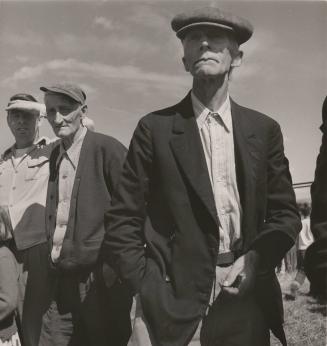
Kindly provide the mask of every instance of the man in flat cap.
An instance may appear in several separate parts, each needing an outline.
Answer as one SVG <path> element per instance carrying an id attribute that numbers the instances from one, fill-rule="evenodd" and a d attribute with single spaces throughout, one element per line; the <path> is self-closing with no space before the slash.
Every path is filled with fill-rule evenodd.
<path id="1" fill-rule="evenodd" d="M 5 151 L 1 157 L 0 164 L 0 205 L 5 207 L 9 212 L 9 216 L 13 229 L 14 244 L 13 249 L 19 265 L 20 275 L 20 292 L 18 308 L 20 317 L 19 322 L 23 324 L 23 340 L 25 345 L 33 344 L 34 336 L 34 328 L 37 324 L 37 317 L 42 316 L 38 306 L 33 306 L 33 314 L 25 305 L 31 303 L 31 292 L 42 292 L 44 279 L 47 271 L 47 266 L 42 260 L 48 252 L 45 229 L 45 211 L 46 197 L 49 174 L 49 159 L 52 148 L 47 138 L 39 138 L 39 127 L 42 116 L 45 112 L 45 106 L 37 101 L 32 95 L 24 93 L 12 95 L 6 108 L 8 125 L 15 139 L 15 144 Z M 25 303 L 23 308 L 24 298 Z"/>
<path id="2" fill-rule="evenodd" d="M 39 345 L 78 346 L 104 346 L 110 345 L 121 346 L 126 345 L 130 334 L 130 323 L 129 314 L 131 299 L 114 272 L 108 265 L 104 266 L 99 253 L 104 234 L 104 212 L 109 208 L 113 191 L 119 180 L 126 151 L 123 145 L 114 138 L 90 131 L 81 123 L 87 113 L 86 94 L 77 84 L 62 83 L 48 87 L 40 87 L 45 93 L 44 99 L 46 107 L 47 118 L 55 133 L 61 140 L 53 150 L 50 159 L 50 176 L 48 189 L 46 215 L 47 231 L 50 247 L 50 258 L 51 270 L 48 281 L 51 292 L 48 305 L 43 318 Z"/>
<path id="3" fill-rule="evenodd" d="M 207 8 L 176 16 L 172 21 L 172 27 L 183 44 L 185 70 L 193 76 L 192 90 L 181 102 L 171 107 L 150 113 L 141 119 L 134 133 L 122 174 L 121 182 L 113 198 L 113 206 L 106 216 L 106 231 L 104 247 L 107 251 L 107 260 L 114 266 L 136 296 L 135 322 L 130 345 L 152 345 L 169 346 L 196 345 L 215 346 L 219 345 L 262 346 L 269 345 L 269 327 L 286 344 L 285 336 L 282 327 L 282 302 L 280 288 L 273 269 L 293 243 L 301 227 L 287 160 L 284 155 L 282 135 L 279 125 L 272 119 L 258 112 L 240 106 L 230 98 L 228 88 L 230 74 L 233 68 L 240 66 L 243 56 L 238 47 L 252 36 L 252 27 L 246 20 L 223 12 L 216 8 Z"/>

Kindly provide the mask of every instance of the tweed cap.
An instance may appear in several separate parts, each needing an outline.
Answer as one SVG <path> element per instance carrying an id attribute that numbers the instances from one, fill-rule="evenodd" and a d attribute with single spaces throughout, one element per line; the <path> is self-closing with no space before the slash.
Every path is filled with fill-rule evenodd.
<path id="1" fill-rule="evenodd" d="M 69 97 L 77 102 L 81 104 L 84 104 L 86 99 L 86 95 L 82 89 L 76 84 L 66 83 L 60 83 L 52 86 L 47 87 L 43 87 L 45 86 L 40 87 L 40 90 L 47 92 L 63 94 Z"/>
<path id="2" fill-rule="evenodd" d="M 178 14 L 172 19 L 171 24 L 172 29 L 175 31 L 178 38 L 183 39 L 186 33 L 192 28 L 199 26 L 215 26 L 224 29 L 233 31 L 235 35 L 237 42 L 241 44 L 247 41 L 252 36 L 253 32 L 253 27 L 250 22 L 242 18 L 223 11 L 215 7 L 205 7 L 185 13 Z"/>

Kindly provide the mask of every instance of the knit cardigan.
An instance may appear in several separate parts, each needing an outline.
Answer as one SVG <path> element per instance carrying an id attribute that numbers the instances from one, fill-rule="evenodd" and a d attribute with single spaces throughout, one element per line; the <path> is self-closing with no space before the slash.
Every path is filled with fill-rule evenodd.
<path id="1" fill-rule="evenodd" d="M 69 218 L 60 256 L 57 266 L 65 271 L 79 271 L 94 266 L 98 260 L 99 252 L 104 236 L 104 214 L 110 207 L 112 193 L 120 178 L 122 166 L 126 155 L 126 150 L 124 146 L 114 138 L 94 132 L 87 131 L 82 145 L 70 202 Z M 50 176 L 47 197 L 46 220 L 47 235 L 50 247 L 52 248 L 53 235 L 56 227 L 56 212 L 58 197 L 58 179 L 59 167 L 56 166 L 60 148 L 59 144 L 53 151 L 50 158 Z"/>

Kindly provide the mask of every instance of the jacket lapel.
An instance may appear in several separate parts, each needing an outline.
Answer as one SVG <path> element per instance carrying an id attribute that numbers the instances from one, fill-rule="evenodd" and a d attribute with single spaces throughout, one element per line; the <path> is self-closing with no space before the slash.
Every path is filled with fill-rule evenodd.
<path id="1" fill-rule="evenodd" d="M 209 212 L 218 227 L 219 223 L 211 184 L 200 136 L 193 110 L 190 94 L 176 106 L 177 111 L 174 118 L 173 133 L 170 141 L 170 145 L 179 167 L 195 192 Z"/>
<path id="2" fill-rule="evenodd" d="M 91 145 L 91 140 L 92 134 L 88 129 L 85 135 L 85 137 L 83 141 L 80 153 L 78 164 L 76 170 L 75 180 L 74 183 L 72 193 L 72 199 L 77 198 L 77 195 L 81 178 L 83 171 L 86 159 L 88 156 L 89 149 Z"/>
<path id="3" fill-rule="evenodd" d="M 246 244 L 246 239 L 250 237 L 250 233 L 255 230 L 255 226 L 253 223 L 255 215 L 255 182 L 257 178 L 257 171 L 256 169 L 259 158 L 260 159 L 258 151 L 256 149 L 257 139 L 254 130 L 255 124 L 252 123 L 250 118 L 245 115 L 241 107 L 231 100 L 231 110 L 233 122 L 233 127 L 235 158 L 237 181 L 243 213 L 242 224 L 242 234 Z"/>

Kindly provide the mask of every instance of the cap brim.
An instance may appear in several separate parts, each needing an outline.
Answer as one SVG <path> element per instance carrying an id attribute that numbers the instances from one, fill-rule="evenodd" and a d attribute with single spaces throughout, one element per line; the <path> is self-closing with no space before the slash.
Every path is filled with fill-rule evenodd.
<path id="1" fill-rule="evenodd" d="M 195 27 L 204 26 L 212 26 L 227 30 L 234 32 L 236 31 L 231 27 L 226 25 L 212 22 L 196 22 L 198 23 L 193 23 L 185 26 L 180 29 L 176 32 L 177 37 L 181 39 L 185 37 L 186 33 L 191 29 Z"/>

